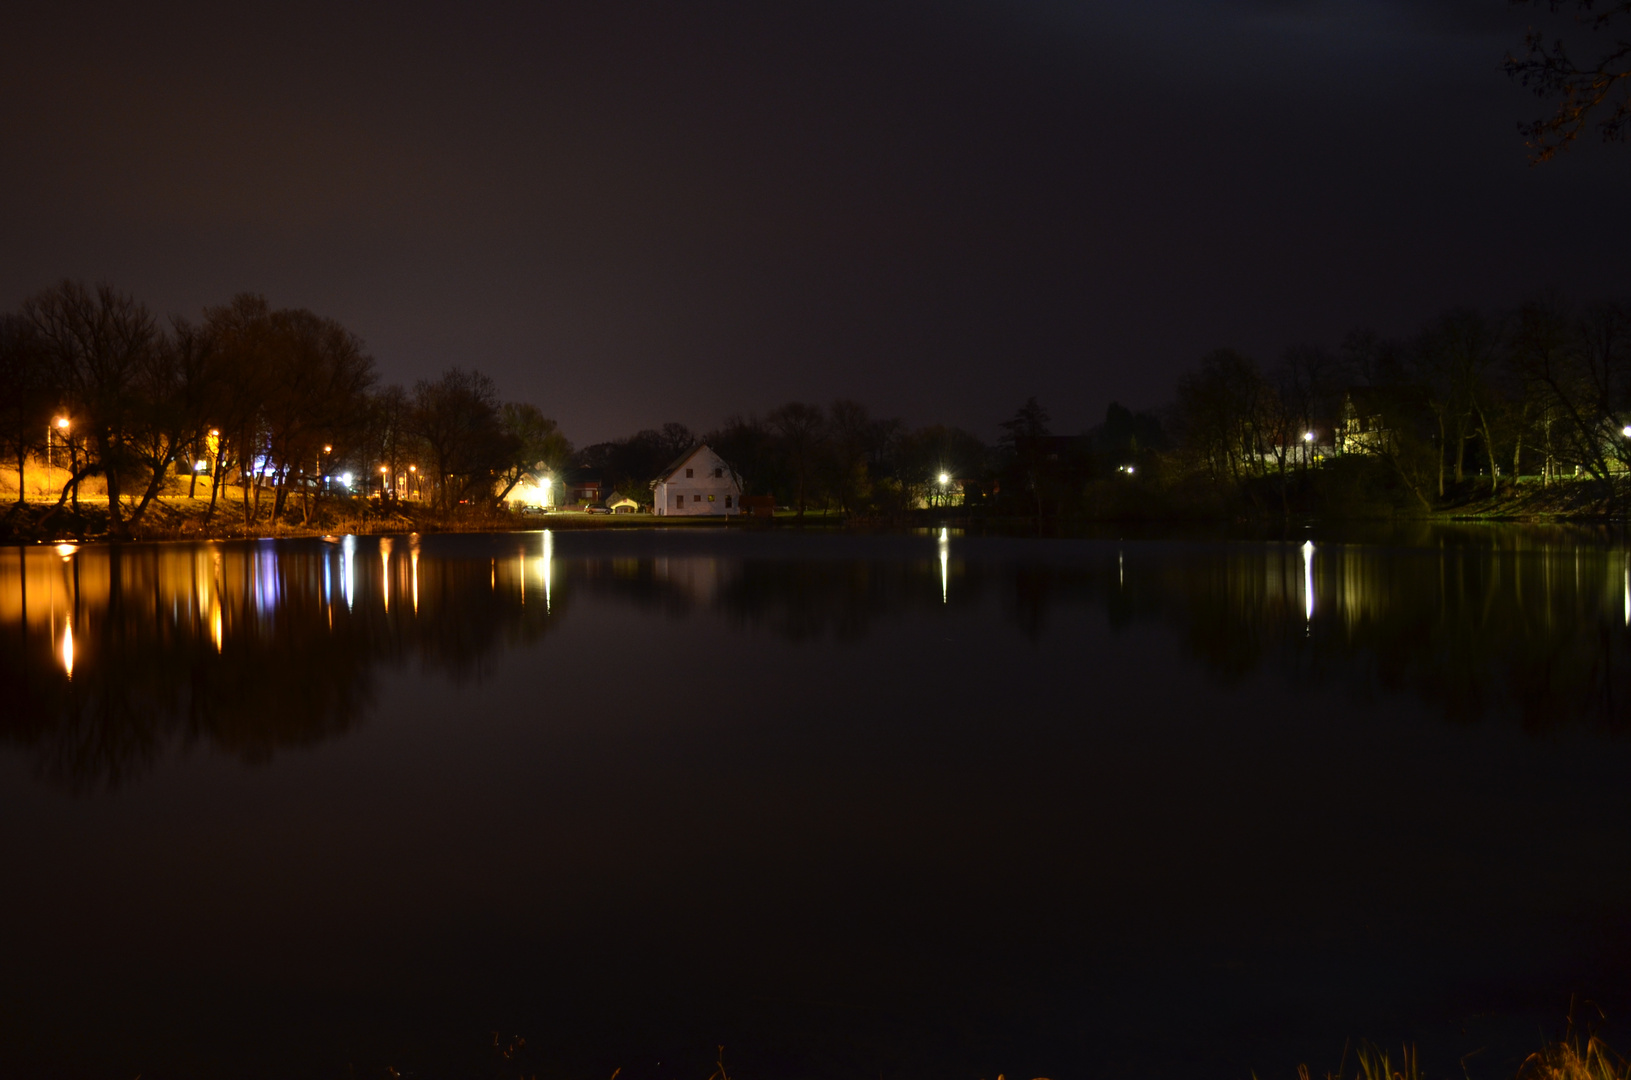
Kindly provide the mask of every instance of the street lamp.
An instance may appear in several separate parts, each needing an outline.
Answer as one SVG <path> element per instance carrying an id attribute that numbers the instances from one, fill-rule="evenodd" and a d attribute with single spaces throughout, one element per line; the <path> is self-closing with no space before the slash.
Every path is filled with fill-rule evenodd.
<path id="1" fill-rule="evenodd" d="M 47 434 L 47 461 L 48 469 L 52 464 L 52 427 L 48 425 Z M 67 417 L 55 417 L 54 422 L 55 428 L 66 433 L 69 427 L 69 421 Z M 64 440 L 66 440 L 66 434 L 64 434 Z"/>

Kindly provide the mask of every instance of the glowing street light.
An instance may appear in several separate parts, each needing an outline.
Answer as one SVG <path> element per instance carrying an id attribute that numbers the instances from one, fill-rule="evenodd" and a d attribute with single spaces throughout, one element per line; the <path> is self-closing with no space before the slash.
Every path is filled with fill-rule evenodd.
<path id="1" fill-rule="evenodd" d="M 1303 436 L 1303 441 L 1311 443 L 1315 438 L 1315 433 L 1311 431 L 1306 431 Z"/>
<path id="2" fill-rule="evenodd" d="M 1631 425 L 1627 425 L 1622 428 L 1622 435 L 1628 438 L 1631 438 Z"/>
<path id="3" fill-rule="evenodd" d="M 66 439 L 66 433 L 69 427 L 69 421 L 67 417 L 57 417 L 54 421 L 55 428 L 60 431 L 64 432 L 64 439 Z M 52 464 L 52 428 L 48 426 L 47 433 L 47 463 L 48 469 Z"/>

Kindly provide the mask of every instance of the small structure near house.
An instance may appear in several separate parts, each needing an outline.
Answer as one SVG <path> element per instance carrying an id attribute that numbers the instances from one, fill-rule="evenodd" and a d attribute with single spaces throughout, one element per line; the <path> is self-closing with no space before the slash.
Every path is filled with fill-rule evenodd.
<path id="1" fill-rule="evenodd" d="M 742 496 L 739 501 L 742 514 L 749 517 L 758 518 L 773 518 L 776 504 L 774 496 L 766 495 Z"/>
<path id="2" fill-rule="evenodd" d="M 615 493 L 607 498 L 605 505 L 608 510 L 613 513 L 637 513 L 640 505 L 630 497 Z"/>
<path id="3" fill-rule="evenodd" d="M 602 480 L 599 472 L 591 469 L 573 469 L 567 471 L 562 478 L 564 493 L 562 501 L 563 505 L 575 505 L 579 506 L 592 505 L 600 502 L 602 497 Z"/>
<path id="4" fill-rule="evenodd" d="M 1422 387 L 1352 387 L 1344 395 L 1341 423 L 1336 433 L 1338 451 L 1349 454 L 1388 454 L 1395 451 L 1400 437 L 1430 437 L 1431 419 L 1430 394 Z"/>
<path id="5" fill-rule="evenodd" d="M 728 464 L 704 443 L 681 454 L 658 478 L 651 481 L 654 513 L 660 516 L 724 516 L 740 513 L 740 488 Z"/>

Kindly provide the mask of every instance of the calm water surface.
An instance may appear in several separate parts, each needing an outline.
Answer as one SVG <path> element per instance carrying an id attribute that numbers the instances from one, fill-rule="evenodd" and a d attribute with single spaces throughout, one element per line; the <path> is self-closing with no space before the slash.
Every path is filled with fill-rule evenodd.
<path id="1" fill-rule="evenodd" d="M 1430 1076 L 1506 1077 L 1579 996 L 1631 1017 L 1631 562 L 1619 533 L 1510 527 L 1262 541 L 1002 540 L 938 534 L 878 537 L 655 531 L 0 550 L 0 1075 L 73 1077 L 514 1076 L 704 1080 L 721 1043 L 732 1077 L 1290 1077 L 1298 1060 L 1334 1069 L 1346 1039 L 1418 1040 Z"/>

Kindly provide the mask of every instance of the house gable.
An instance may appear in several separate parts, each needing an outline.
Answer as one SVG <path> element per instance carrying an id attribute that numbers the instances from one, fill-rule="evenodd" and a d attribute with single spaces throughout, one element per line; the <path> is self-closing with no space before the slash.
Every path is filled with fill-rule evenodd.
<path id="1" fill-rule="evenodd" d="M 700 444 L 679 457 L 656 479 L 651 482 L 654 512 L 661 516 L 732 515 L 740 512 L 740 487 L 729 465 L 706 444 Z"/>

